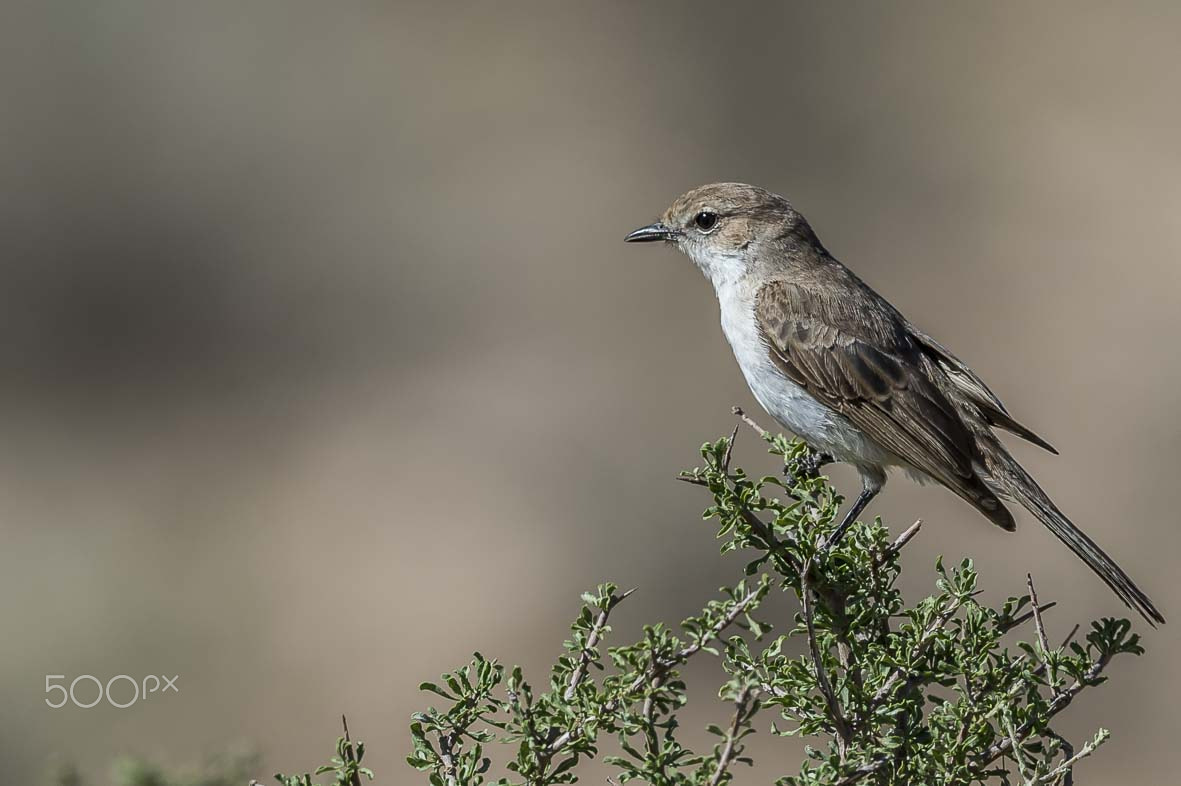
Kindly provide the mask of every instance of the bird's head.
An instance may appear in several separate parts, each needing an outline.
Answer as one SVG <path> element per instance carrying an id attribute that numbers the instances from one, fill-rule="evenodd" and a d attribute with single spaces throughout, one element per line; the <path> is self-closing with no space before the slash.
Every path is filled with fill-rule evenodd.
<path id="1" fill-rule="evenodd" d="M 793 236 L 813 243 L 814 237 L 805 220 L 783 197 L 754 186 L 740 183 L 716 183 L 695 188 L 675 200 L 658 222 L 639 228 L 625 237 L 626 242 L 648 242 L 661 241 L 673 243 L 693 260 L 716 285 L 741 278 L 768 255 L 760 252 Z"/>

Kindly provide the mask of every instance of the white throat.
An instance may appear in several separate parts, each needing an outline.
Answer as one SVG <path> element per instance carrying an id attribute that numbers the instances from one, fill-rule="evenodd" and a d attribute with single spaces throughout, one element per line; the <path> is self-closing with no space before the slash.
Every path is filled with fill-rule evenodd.
<path id="1" fill-rule="evenodd" d="M 747 270 L 747 263 L 741 251 L 727 252 L 704 248 L 698 245 L 685 249 L 687 254 L 711 282 L 720 296 L 723 289 L 734 286 L 742 279 Z"/>

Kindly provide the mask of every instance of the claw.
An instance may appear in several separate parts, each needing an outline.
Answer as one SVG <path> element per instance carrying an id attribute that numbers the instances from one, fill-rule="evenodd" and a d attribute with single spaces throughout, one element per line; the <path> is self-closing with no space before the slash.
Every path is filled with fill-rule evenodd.
<path id="1" fill-rule="evenodd" d="M 805 479 L 813 479 L 819 477 L 820 469 L 824 466 L 835 462 L 834 457 L 830 454 L 810 451 L 807 456 L 799 461 L 799 467 L 803 472 Z"/>

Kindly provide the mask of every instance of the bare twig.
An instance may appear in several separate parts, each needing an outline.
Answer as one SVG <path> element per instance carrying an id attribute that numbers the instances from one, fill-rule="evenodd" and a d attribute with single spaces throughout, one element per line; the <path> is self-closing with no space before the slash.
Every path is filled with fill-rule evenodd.
<path id="1" fill-rule="evenodd" d="M 1049 687 L 1056 697 L 1059 691 L 1057 673 L 1051 668 L 1050 659 L 1050 650 L 1042 617 L 1043 608 L 1040 604 L 1038 599 L 1031 574 L 1027 574 L 1027 585 L 1030 594 L 1031 608 L 1041 652 L 1042 662 L 1046 670 L 1049 681 Z"/>
<path id="2" fill-rule="evenodd" d="M 737 405 L 732 408 L 732 413 L 737 416 L 757 433 L 761 439 L 766 439 L 770 432 L 764 429 L 746 414 L 744 410 Z"/>
<path id="3" fill-rule="evenodd" d="M 1049 648 L 1046 633 L 1041 614 L 1042 610 L 1040 606 L 1032 577 L 1032 575 L 1027 573 L 1027 586 L 1030 594 L 1031 606 L 1039 643 L 1042 649 L 1043 657 L 1049 654 Z"/>
<path id="4" fill-rule="evenodd" d="M 748 707 L 753 701 L 757 701 L 758 691 L 752 686 L 746 686 L 742 691 L 735 702 L 735 711 L 726 734 L 726 740 L 718 761 L 717 767 L 709 782 L 709 786 L 718 786 L 724 777 L 731 763 L 735 750 L 739 731 L 749 718 Z"/>
<path id="5" fill-rule="evenodd" d="M 872 566 L 875 571 L 879 568 L 883 566 L 888 559 L 897 554 L 918 534 L 924 522 L 920 519 L 917 520 L 898 536 L 893 543 L 883 549 L 875 555 Z"/>
<path id="6" fill-rule="evenodd" d="M 355 763 L 355 755 L 348 728 L 346 716 L 342 714 L 342 723 L 345 743 L 344 750 L 344 758 L 347 763 Z M 361 786 L 360 774 L 354 771 L 349 779 L 350 786 Z"/>
<path id="7" fill-rule="evenodd" d="M 606 608 L 602 610 L 594 622 L 585 646 L 580 654 L 579 661 L 572 673 L 567 687 L 563 696 L 564 700 L 569 701 L 573 699 L 579 685 L 586 675 L 592 658 L 592 651 L 597 646 L 607 622 L 610 612 L 621 602 L 633 593 L 637 588 L 632 588 L 616 597 L 612 597 Z"/>
<path id="8" fill-rule="evenodd" d="M 920 518 L 898 536 L 898 537 L 888 549 L 889 554 L 898 554 L 904 546 L 917 535 L 921 528 L 923 522 Z"/>
<path id="9" fill-rule="evenodd" d="M 843 761 L 852 738 L 852 730 L 843 712 L 823 664 L 813 618 L 812 601 L 812 591 L 809 577 L 811 565 L 810 561 L 804 565 L 801 575 L 801 602 L 807 630 L 810 653 L 816 674 L 817 682 L 823 696 L 838 737 L 837 742 L 840 756 Z"/>

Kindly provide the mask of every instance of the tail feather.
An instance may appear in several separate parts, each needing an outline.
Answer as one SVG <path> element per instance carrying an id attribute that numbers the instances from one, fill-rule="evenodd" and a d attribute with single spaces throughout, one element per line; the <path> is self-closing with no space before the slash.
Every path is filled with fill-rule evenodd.
<path id="1" fill-rule="evenodd" d="M 1164 617 L 1149 598 L 1103 550 L 1062 513 L 1026 471 L 1001 447 L 1002 456 L 995 456 L 1001 466 L 992 468 L 991 478 L 1001 491 L 1020 503 L 1034 515 L 1096 573 L 1124 603 L 1139 613 L 1152 625 L 1165 623 Z"/>

